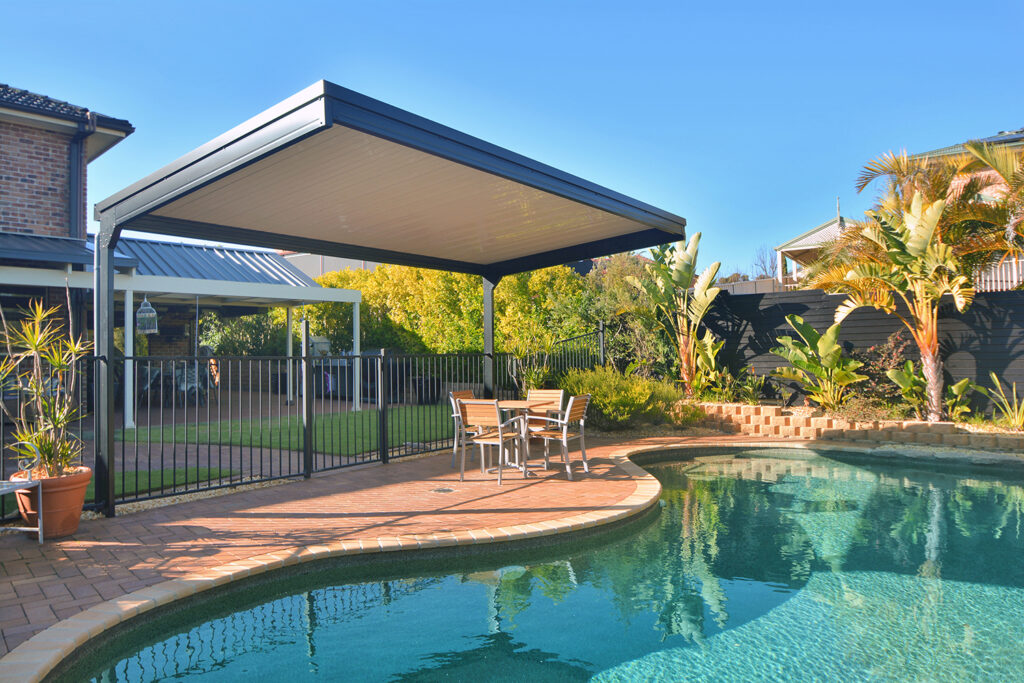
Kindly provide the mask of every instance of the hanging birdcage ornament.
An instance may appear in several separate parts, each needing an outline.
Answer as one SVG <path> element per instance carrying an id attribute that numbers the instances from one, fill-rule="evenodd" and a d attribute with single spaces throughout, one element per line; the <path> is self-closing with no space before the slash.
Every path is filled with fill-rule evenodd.
<path id="1" fill-rule="evenodd" d="M 136 331 L 141 334 L 157 334 L 158 330 L 157 313 L 144 295 L 144 299 L 139 308 L 136 315 Z"/>

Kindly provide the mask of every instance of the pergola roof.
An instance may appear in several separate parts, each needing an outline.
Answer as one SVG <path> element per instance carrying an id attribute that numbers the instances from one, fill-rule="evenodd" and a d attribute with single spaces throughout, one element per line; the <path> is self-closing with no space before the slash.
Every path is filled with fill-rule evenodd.
<path id="1" fill-rule="evenodd" d="M 323 80 L 204 145 L 97 205 L 96 212 L 106 236 L 116 239 L 122 228 L 479 274 L 489 278 L 683 239 L 686 220 L 566 173 Z"/>

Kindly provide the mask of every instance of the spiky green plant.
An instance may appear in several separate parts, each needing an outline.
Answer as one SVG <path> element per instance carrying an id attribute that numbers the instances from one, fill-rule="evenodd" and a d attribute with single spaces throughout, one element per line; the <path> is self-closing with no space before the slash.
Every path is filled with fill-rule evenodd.
<path id="1" fill-rule="evenodd" d="M 63 328 L 58 319 L 59 308 L 45 308 L 40 300 L 31 302 L 24 318 L 14 325 L 9 325 L 1 309 L 2 341 L 7 355 L 0 360 L 0 386 L 12 387 L 22 395 L 16 409 L 0 402 L 4 412 L 13 424 L 14 451 L 27 460 L 38 460 L 35 466 L 46 476 L 59 476 L 73 470 L 78 464 L 82 449 L 81 441 L 71 432 L 71 427 L 82 415 L 76 396 L 80 361 L 88 354 L 91 347 L 82 337 L 71 337 Z"/>
<path id="2" fill-rule="evenodd" d="M 996 410 L 1009 424 L 1012 428 L 1018 431 L 1024 430 L 1024 396 L 1018 398 L 1016 382 L 1012 384 L 1011 392 L 1007 394 L 995 373 L 990 371 L 990 376 L 994 385 L 994 389 L 979 387 L 979 390 L 986 394 L 993 402 Z"/>

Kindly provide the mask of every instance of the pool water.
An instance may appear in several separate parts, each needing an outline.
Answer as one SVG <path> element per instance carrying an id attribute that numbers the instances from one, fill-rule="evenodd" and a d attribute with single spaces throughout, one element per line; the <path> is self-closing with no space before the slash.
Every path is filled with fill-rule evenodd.
<path id="1" fill-rule="evenodd" d="M 522 554 L 522 558 L 476 556 L 445 567 L 408 567 L 408 572 L 373 581 L 331 572 L 289 578 L 220 599 L 121 636 L 64 675 L 73 680 L 400 680 L 786 680 L 1012 680 L 1024 678 L 1024 486 L 1018 475 L 871 465 L 837 454 L 771 449 L 645 465 L 663 484 L 662 509 L 653 521 L 604 539 Z"/>

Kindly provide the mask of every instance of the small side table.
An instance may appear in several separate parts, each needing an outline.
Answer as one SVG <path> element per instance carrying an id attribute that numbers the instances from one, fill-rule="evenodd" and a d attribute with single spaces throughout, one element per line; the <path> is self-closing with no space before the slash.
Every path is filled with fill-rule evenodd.
<path id="1" fill-rule="evenodd" d="M 42 491 L 41 480 L 35 479 L 36 480 L 13 481 L 4 481 L 0 482 L 0 495 L 11 493 L 20 490 L 29 489 L 35 487 L 37 491 L 38 500 L 37 505 L 37 527 L 22 527 L 0 526 L 0 531 L 16 531 L 37 532 L 39 545 L 43 543 L 44 539 L 42 501 Z"/>

